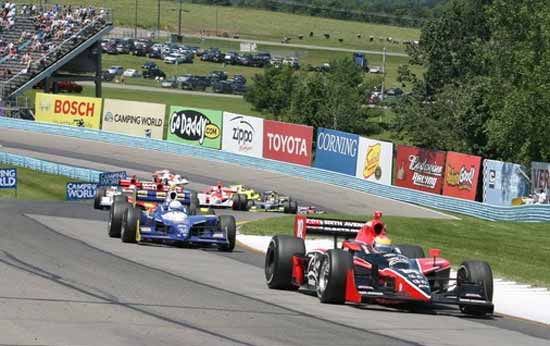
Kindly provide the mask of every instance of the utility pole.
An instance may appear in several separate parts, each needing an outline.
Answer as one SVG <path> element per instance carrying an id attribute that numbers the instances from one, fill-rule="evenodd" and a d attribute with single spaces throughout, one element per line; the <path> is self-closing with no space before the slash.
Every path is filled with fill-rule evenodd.
<path id="1" fill-rule="evenodd" d="M 138 0 L 136 0 L 135 3 L 135 16 L 134 34 L 134 38 L 137 39 L 137 31 L 138 13 Z"/>
<path id="2" fill-rule="evenodd" d="M 218 6 L 216 6 L 215 9 L 215 36 L 218 36 Z"/>
<path id="3" fill-rule="evenodd" d="M 384 100 L 385 83 L 386 73 L 386 49 L 384 46 L 383 53 L 383 79 L 381 91 L 381 100 Z"/>
<path id="4" fill-rule="evenodd" d="M 178 19 L 178 34 L 180 38 L 181 36 L 182 31 L 181 33 L 182 12 L 182 0 L 178 0 L 179 4 Z"/>
<path id="5" fill-rule="evenodd" d="M 162 1 L 158 0 L 157 5 L 157 39 L 159 39 L 160 35 L 160 27 L 161 13 L 160 15 L 161 7 L 161 2 Z"/>

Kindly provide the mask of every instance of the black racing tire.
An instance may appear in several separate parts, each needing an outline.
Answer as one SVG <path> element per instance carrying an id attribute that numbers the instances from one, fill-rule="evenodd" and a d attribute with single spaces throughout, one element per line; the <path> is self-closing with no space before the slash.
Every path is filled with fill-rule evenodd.
<path id="1" fill-rule="evenodd" d="M 289 199 L 289 210 L 290 214 L 297 214 L 298 209 L 298 205 L 296 201 Z"/>
<path id="2" fill-rule="evenodd" d="M 240 194 L 235 193 L 232 197 L 232 210 L 239 210 L 240 204 Z"/>
<path id="3" fill-rule="evenodd" d="M 103 208 L 100 203 L 101 203 L 101 199 L 105 196 L 106 192 L 106 188 L 104 187 L 98 187 L 96 191 L 96 193 L 94 201 L 94 209 L 103 209 Z"/>
<path id="4" fill-rule="evenodd" d="M 246 209 L 246 211 L 248 211 L 253 207 L 255 206 L 255 201 L 253 200 L 247 200 Z"/>
<path id="5" fill-rule="evenodd" d="M 418 245 L 404 244 L 400 244 L 395 246 L 399 249 L 402 255 L 411 259 L 421 258 L 425 258 L 426 256 L 424 251 L 422 247 Z"/>
<path id="6" fill-rule="evenodd" d="M 244 211 L 246 211 L 247 210 L 248 198 L 246 194 L 239 194 L 239 210 Z"/>
<path id="7" fill-rule="evenodd" d="M 228 244 L 219 246 L 219 250 L 225 252 L 232 252 L 234 249 L 236 241 L 236 222 L 234 217 L 229 215 L 220 215 L 219 218 L 220 228 L 224 231 L 227 238 L 229 242 Z"/>
<path id="8" fill-rule="evenodd" d="M 127 210 L 131 205 L 127 202 L 115 199 L 111 207 L 110 211 L 110 215 L 108 223 L 108 235 L 113 238 L 121 238 L 121 230 L 123 218 Z"/>
<path id="9" fill-rule="evenodd" d="M 488 263 L 483 261 L 477 261 L 472 260 L 472 261 L 463 261 L 457 271 L 457 287 L 464 283 L 476 283 L 484 286 L 487 300 L 492 302 L 493 296 L 493 276 L 492 271 Z M 462 312 L 474 315 L 481 315 L 486 313 L 487 311 L 479 307 L 475 306 L 459 305 Z"/>
<path id="10" fill-rule="evenodd" d="M 120 203 L 124 202 L 128 202 L 128 196 L 124 195 L 117 195 L 113 197 L 113 204 L 117 202 Z"/>
<path id="11" fill-rule="evenodd" d="M 283 203 L 283 213 L 288 214 L 290 214 L 290 200 L 288 200 Z"/>
<path id="12" fill-rule="evenodd" d="M 337 304 L 343 304 L 345 301 L 346 281 L 348 270 L 353 268 L 353 259 L 350 253 L 341 249 L 331 249 L 324 254 L 322 259 L 318 275 L 318 285 L 316 290 L 319 298 L 322 303 Z"/>
<path id="13" fill-rule="evenodd" d="M 134 206 L 130 206 L 127 211 L 124 215 L 121 228 L 121 241 L 125 243 L 137 243 L 137 236 L 139 231 L 139 227 L 140 213 L 141 213 L 140 209 Z"/>
<path id="14" fill-rule="evenodd" d="M 197 214 L 200 210 L 200 203 L 199 201 L 197 192 L 191 192 L 190 198 L 189 211 L 189 215 L 197 215 Z"/>
<path id="15" fill-rule="evenodd" d="M 294 290 L 298 288 L 292 282 L 292 256 L 305 256 L 305 244 L 303 239 L 285 235 L 275 235 L 271 240 L 266 253 L 264 270 L 265 274 L 266 282 L 269 288 L 276 289 Z"/>

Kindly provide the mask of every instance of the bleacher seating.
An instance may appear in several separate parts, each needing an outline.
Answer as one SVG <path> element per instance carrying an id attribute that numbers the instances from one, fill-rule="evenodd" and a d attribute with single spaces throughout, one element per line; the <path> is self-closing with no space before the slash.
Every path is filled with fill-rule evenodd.
<path id="1" fill-rule="evenodd" d="M 110 24 L 107 10 L 88 7 L 64 6 L 56 5 L 45 7 L 41 7 L 34 5 L 11 4 L 0 1 L 0 98 L 4 100 L 11 96 L 19 88 L 84 42 L 88 40 Z"/>

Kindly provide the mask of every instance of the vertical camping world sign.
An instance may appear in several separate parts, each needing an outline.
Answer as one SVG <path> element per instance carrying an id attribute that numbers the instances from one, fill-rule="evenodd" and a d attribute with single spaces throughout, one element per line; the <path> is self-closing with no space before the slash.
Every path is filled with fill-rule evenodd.
<path id="1" fill-rule="evenodd" d="M 397 158 L 396 162 L 397 168 L 395 183 L 396 186 L 404 187 L 433 193 L 440 194 L 442 189 L 442 184 L 444 176 L 444 172 L 446 153 L 442 151 L 435 151 L 414 147 L 399 145 L 397 147 Z"/>
<path id="2" fill-rule="evenodd" d="M 187 144 L 215 149 L 221 149 L 222 127 L 222 111 L 175 106 L 171 106 L 170 111 L 170 116 L 168 126 L 167 140 L 174 142 Z"/>
<path id="3" fill-rule="evenodd" d="M 65 96 L 57 94 L 51 94 L 37 93 L 35 103 L 36 121 L 47 122 L 56 124 L 99 129 L 101 117 L 102 99 L 100 98 Z"/>
<path id="4" fill-rule="evenodd" d="M 3 169 L 0 169 L 0 189 L 17 189 L 17 172 L 16 168 L 7 168 Z"/>

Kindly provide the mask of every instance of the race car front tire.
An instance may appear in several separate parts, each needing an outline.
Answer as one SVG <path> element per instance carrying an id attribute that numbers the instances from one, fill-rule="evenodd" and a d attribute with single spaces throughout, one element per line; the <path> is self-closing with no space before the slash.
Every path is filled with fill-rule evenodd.
<path id="1" fill-rule="evenodd" d="M 297 202 L 293 201 L 291 198 L 287 198 L 289 199 L 284 203 L 283 208 L 283 212 L 286 214 L 296 214 L 298 209 Z"/>
<path id="2" fill-rule="evenodd" d="M 228 244 L 219 246 L 220 251 L 228 252 L 232 252 L 235 246 L 236 240 L 236 222 L 234 217 L 229 215 L 221 215 L 219 217 L 220 227 L 224 232 L 228 241 Z"/>
<path id="3" fill-rule="evenodd" d="M 121 238 L 122 242 L 127 243 L 137 243 L 137 235 L 139 226 L 140 210 L 134 206 L 130 206 L 126 212 L 123 217 L 121 229 Z"/>
<path id="4" fill-rule="evenodd" d="M 342 304 L 345 302 L 346 280 L 348 271 L 353 268 L 353 259 L 350 253 L 341 249 L 331 249 L 326 252 L 322 259 L 318 275 L 317 294 L 322 303 L 337 304 Z"/>
<path id="5" fill-rule="evenodd" d="M 269 288 L 274 289 L 284 289 L 288 290 L 299 288 L 292 284 L 292 256 L 298 256 L 302 257 L 305 256 L 305 245 L 303 239 L 285 235 L 275 235 L 271 240 L 266 253 L 264 270 L 265 274 L 266 282 Z"/>
<path id="6" fill-rule="evenodd" d="M 189 214 L 190 215 L 197 215 L 198 211 L 200 210 L 200 203 L 199 201 L 197 192 L 192 192 L 190 197 Z"/>
<path id="7" fill-rule="evenodd" d="M 422 258 L 426 258 L 425 253 L 422 247 L 417 245 L 403 244 L 398 244 L 400 245 L 396 245 L 396 246 L 400 251 L 402 255 L 411 259 Z"/>
<path id="8" fill-rule="evenodd" d="M 246 194 L 239 194 L 239 210 L 243 211 L 247 211 L 248 210 L 247 205 L 248 207 L 248 198 Z"/>
<path id="9" fill-rule="evenodd" d="M 460 288 L 461 285 L 465 283 L 472 283 L 481 284 L 484 288 L 487 300 L 492 302 L 493 296 L 493 276 L 492 271 L 488 263 L 483 261 L 475 261 L 463 261 L 457 271 L 457 288 Z M 462 312 L 474 315 L 482 315 L 488 312 L 483 307 L 477 306 L 459 305 Z"/>
<path id="10" fill-rule="evenodd" d="M 103 209 L 103 207 L 101 205 L 101 201 L 104 196 L 105 198 L 106 188 L 103 187 L 99 187 L 96 191 L 96 193 L 94 203 L 94 209 Z"/>
<path id="11" fill-rule="evenodd" d="M 130 206 L 128 202 L 115 198 L 111 207 L 110 212 L 110 216 L 108 224 L 108 235 L 113 238 L 121 238 L 121 228 L 124 215 Z M 119 195 L 115 197 L 120 197 Z"/>

